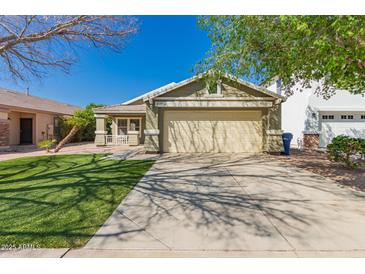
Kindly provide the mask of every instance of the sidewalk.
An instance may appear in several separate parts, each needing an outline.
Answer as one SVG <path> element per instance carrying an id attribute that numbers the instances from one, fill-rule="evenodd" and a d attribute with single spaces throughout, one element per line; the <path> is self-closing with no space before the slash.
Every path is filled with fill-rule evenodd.
<path id="1" fill-rule="evenodd" d="M 221 251 L 203 250 L 199 251 L 181 250 L 177 251 L 155 250 L 114 250 L 110 249 L 108 250 L 88 249 L 84 248 L 78 249 L 73 249 L 62 248 L 58 249 L 38 249 L 28 250 L 6 251 L 0 251 L 0 258 L 365 258 L 365 250 L 353 250 L 331 251 L 292 251 L 282 250 L 252 251 Z"/>

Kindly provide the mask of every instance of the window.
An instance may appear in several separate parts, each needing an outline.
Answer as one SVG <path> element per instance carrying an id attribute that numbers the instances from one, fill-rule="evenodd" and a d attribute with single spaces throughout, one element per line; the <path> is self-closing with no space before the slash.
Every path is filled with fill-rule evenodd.
<path id="1" fill-rule="evenodd" d="M 365 115 L 361 115 L 361 119 L 365 119 Z"/>
<path id="2" fill-rule="evenodd" d="M 347 116 L 345 115 L 341 115 L 341 119 L 347 119 Z"/>
<path id="3" fill-rule="evenodd" d="M 127 135 L 128 133 L 128 131 L 139 131 L 137 132 L 141 133 L 141 118 L 118 118 L 117 121 L 117 135 Z"/>
<path id="4" fill-rule="evenodd" d="M 206 83 L 206 87 L 208 94 L 208 95 L 212 95 L 219 96 L 222 94 L 222 84 L 221 80 L 216 80 L 218 81 L 209 81 Z"/>
<path id="5" fill-rule="evenodd" d="M 126 135 L 128 130 L 128 120 L 126 119 L 118 119 L 118 129 L 117 134 L 120 135 Z"/>
<path id="6" fill-rule="evenodd" d="M 348 115 L 348 117 L 346 118 L 350 119 L 354 119 L 354 116 L 352 115 Z"/>
<path id="7" fill-rule="evenodd" d="M 129 130 L 132 131 L 140 131 L 140 120 L 138 119 L 130 119 L 130 123 Z"/>
<path id="8" fill-rule="evenodd" d="M 329 119 L 333 120 L 334 119 L 334 115 L 322 115 L 322 119 L 324 120 Z"/>

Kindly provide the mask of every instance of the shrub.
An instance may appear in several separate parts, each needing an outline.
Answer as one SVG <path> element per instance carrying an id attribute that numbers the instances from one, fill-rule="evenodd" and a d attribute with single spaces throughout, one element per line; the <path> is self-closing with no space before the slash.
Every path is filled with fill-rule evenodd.
<path id="1" fill-rule="evenodd" d="M 332 143 L 327 146 L 327 156 L 329 160 L 337 162 L 344 163 L 348 167 L 353 168 L 357 167 L 360 163 L 361 157 L 358 156 L 364 154 L 364 149 L 365 141 L 361 139 L 358 139 L 343 135 L 339 135 L 332 140 Z"/>
<path id="2" fill-rule="evenodd" d="M 48 153 L 49 151 L 49 150 L 56 142 L 56 140 L 42 140 L 44 141 L 40 141 L 37 145 L 39 148 L 43 148 L 47 150 Z"/>
<path id="3" fill-rule="evenodd" d="M 360 153 L 363 160 L 365 160 L 365 139 L 359 139 L 360 145 Z"/>

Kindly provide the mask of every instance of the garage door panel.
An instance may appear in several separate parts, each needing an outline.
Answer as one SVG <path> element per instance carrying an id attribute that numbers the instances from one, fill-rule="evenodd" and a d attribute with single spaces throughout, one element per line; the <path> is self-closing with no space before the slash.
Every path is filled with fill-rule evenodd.
<path id="1" fill-rule="evenodd" d="M 262 120 L 260 111 L 251 112 L 243 111 L 228 111 L 224 112 L 212 111 L 165 111 L 164 118 L 164 141 L 163 148 L 164 152 L 260 152 L 262 149 Z"/>
<path id="2" fill-rule="evenodd" d="M 356 138 L 365 138 L 365 122 L 361 122 L 359 121 L 355 122 L 341 121 L 337 121 L 333 122 L 322 122 L 321 124 L 321 128 L 320 147 L 326 147 L 327 145 L 331 143 L 333 138 L 339 135 L 345 135 Z"/>

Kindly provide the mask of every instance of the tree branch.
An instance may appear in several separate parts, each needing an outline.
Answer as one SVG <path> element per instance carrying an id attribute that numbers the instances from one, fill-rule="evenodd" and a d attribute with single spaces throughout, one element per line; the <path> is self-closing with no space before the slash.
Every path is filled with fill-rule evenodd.
<path id="1" fill-rule="evenodd" d="M 66 70 L 73 62 L 72 54 L 68 54 L 74 44 L 82 46 L 89 44 L 97 48 L 108 48 L 118 52 L 122 47 L 127 37 L 137 30 L 136 23 L 133 17 L 115 16 L 95 16 L 79 15 L 77 16 L 0 16 L 0 57 L 4 59 L 4 64 L 11 75 L 22 80 L 29 74 L 39 77 L 43 72 L 46 73 L 46 67 L 51 67 L 60 68 Z"/>

